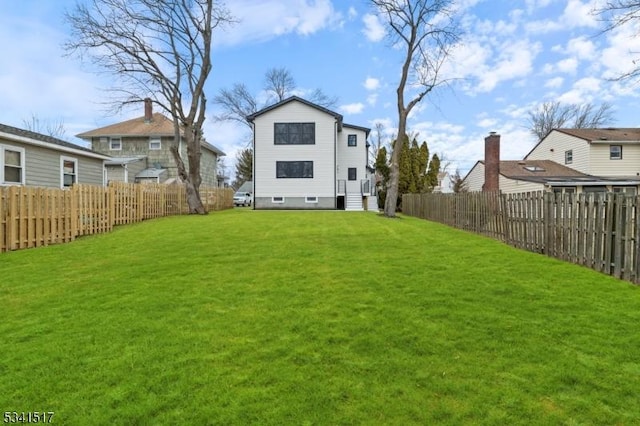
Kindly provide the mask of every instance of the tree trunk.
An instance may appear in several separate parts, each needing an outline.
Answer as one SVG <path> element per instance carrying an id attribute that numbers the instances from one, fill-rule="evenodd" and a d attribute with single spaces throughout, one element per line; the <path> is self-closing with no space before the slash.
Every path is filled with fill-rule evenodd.
<path id="1" fill-rule="evenodd" d="M 403 99 L 399 90 L 398 101 L 399 119 L 398 134 L 392 148 L 390 171 L 390 177 L 385 201 L 384 216 L 391 218 L 396 217 L 396 213 L 400 172 L 399 167 L 400 154 L 402 150 L 403 143 L 406 136 L 406 125 L 407 115 L 404 110 Z"/>
<path id="2" fill-rule="evenodd" d="M 172 145 L 171 150 L 177 165 L 178 171 L 178 175 L 184 183 L 185 185 L 189 214 L 208 214 L 201 200 L 199 192 L 200 179 L 199 166 L 199 155 L 193 155 L 187 144 L 187 155 L 190 163 L 189 172 L 187 172 L 184 162 L 179 152 L 178 145 Z M 198 162 L 193 162 L 196 157 L 198 158 Z M 196 164 L 195 170 L 191 165 Z"/>

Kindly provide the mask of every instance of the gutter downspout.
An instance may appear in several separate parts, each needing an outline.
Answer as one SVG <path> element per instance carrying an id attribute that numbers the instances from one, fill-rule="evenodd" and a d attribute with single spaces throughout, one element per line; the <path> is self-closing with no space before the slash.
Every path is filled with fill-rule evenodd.
<path id="1" fill-rule="evenodd" d="M 334 175 L 334 210 L 337 210 L 337 169 L 338 165 L 337 160 L 337 140 L 338 124 L 337 119 L 334 123 L 334 171 L 333 169 Z"/>

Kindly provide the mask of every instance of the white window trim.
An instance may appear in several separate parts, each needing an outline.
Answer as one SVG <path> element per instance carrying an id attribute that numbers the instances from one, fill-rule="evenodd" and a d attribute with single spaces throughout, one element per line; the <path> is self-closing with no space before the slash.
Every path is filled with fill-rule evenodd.
<path id="1" fill-rule="evenodd" d="M 69 188 L 64 186 L 64 161 L 70 161 L 74 163 L 75 181 L 74 183 L 77 184 L 79 180 L 78 159 L 73 157 L 60 156 L 60 188 L 62 189 Z"/>
<path id="2" fill-rule="evenodd" d="M 305 199 L 305 203 L 310 203 L 317 204 L 318 202 L 318 197 L 316 196 L 306 196 Z"/>
<path id="3" fill-rule="evenodd" d="M 0 185 L 5 186 L 13 186 L 17 185 L 24 186 L 25 184 L 26 172 L 26 160 L 25 149 L 20 147 L 9 145 L 0 145 Z M 5 182 L 4 170 L 5 166 L 4 162 L 5 156 L 5 150 L 19 152 L 21 156 L 21 183 L 13 182 Z"/>
<path id="4" fill-rule="evenodd" d="M 114 151 L 121 151 L 123 142 L 122 141 L 122 137 L 110 137 L 109 140 L 109 150 Z M 115 139 L 119 139 L 120 143 L 119 148 L 113 148 L 113 140 Z"/>
<path id="5" fill-rule="evenodd" d="M 285 197 L 281 196 L 276 196 L 272 197 L 272 203 L 277 204 L 283 204 L 285 201 Z"/>
<path id="6" fill-rule="evenodd" d="M 161 137 L 150 137 L 149 140 L 149 150 L 161 150 L 162 148 L 162 144 Z M 157 142 L 158 146 L 157 148 L 152 147 L 153 142 L 154 143 Z"/>

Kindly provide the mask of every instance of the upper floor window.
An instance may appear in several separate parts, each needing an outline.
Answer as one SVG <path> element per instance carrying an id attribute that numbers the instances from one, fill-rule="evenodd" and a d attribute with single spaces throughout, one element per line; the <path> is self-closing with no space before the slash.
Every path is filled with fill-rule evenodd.
<path id="1" fill-rule="evenodd" d="M 0 165 L 2 166 L 0 179 L 0 183 L 5 184 L 24 184 L 25 175 L 24 162 L 25 152 L 23 148 L 14 147 L 0 146 Z"/>
<path id="2" fill-rule="evenodd" d="M 568 150 L 566 151 L 565 152 L 565 164 L 572 164 L 573 156 L 573 152 L 572 150 Z"/>
<path id="3" fill-rule="evenodd" d="M 78 161 L 74 158 L 68 157 L 61 157 L 61 187 L 64 188 L 70 187 L 77 182 Z"/>
<path id="4" fill-rule="evenodd" d="M 610 159 L 613 160 L 617 160 L 622 159 L 622 145 L 610 145 Z"/>
<path id="5" fill-rule="evenodd" d="M 111 137 L 110 140 L 110 150 L 121 150 L 122 148 L 122 141 L 120 137 Z"/>
<path id="6" fill-rule="evenodd" d="M 357 146 L 357 135 L 355 134 L 349 134 L 348 137 L 348 145 L 349 147 L 353 147 Z"/>
<path id="7" fill-rule="evenodd" d="M 160 150 L 161 148 L 161 138 L 159 137 L 150 137 L 149 142 L 149 150 Z"/>
<path id="8" fill-rule="evenodd" d="M 302 144 L 315 144 L 315 123 L 274 123 L 274 144 L 278 144 L 285 145 L 289 144 L 293 145 Z"/>
<path id="9" fill-rule="evenodd" d="M 276 178 L 313 178 L 313 161 L 276 161 Z"/>

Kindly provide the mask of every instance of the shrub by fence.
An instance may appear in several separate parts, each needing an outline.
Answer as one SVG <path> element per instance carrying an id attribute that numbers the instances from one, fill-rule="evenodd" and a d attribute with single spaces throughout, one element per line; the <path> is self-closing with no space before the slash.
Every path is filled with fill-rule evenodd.
<path id="1" fill-rule="evenodd" d="M 640 284 L 640 225 L 638 211 L 638 197 L 615 193 L 556 194 L 549 192 L 536 192 L 517 194 L 479 193 L 445 194 L 404 194 L 402 200 L 403 212 L 408 215 L 434 221 L 494 238 L 516 247 L 582 265 L 613 276 Z"/>
<path id="2" fill-rule="evenodd" d="M 79 236 L 110 232 L 115 225 L 121 225 L 164 216 L 184 214 L 188 213 L 185 190 L 182 185 L 142 184 L 111 183 L 108 187 L 84 185 L 74 185 L 70 190 L 39 188 L 18 186 L 0 187 L 0 252 L 43 246 L 71 241 Z M 233 190 L 228 188 L 213 188 L 201 187 L 200 191 L 202 200 L 208 211 L 222 210 L 233 207 Z"/>

